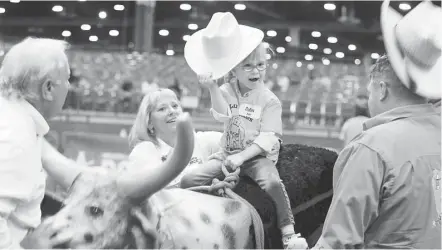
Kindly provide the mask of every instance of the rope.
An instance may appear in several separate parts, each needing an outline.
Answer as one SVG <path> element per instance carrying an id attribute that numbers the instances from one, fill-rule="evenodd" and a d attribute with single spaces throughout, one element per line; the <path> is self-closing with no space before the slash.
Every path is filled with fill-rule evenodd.
<path id="1" fill-rule="evenodd" d="M 228 171 L 224 164 L 223 164 L 221 169 L 225 177 L 221 182 L 218 178 L 213 179 L 211 186 L 205 186 L 191 187 L 186 189 L 193 191 L 202 191 L 212 193 L 216 193 L 220 196 L 236 200 L 248 206 L 251 212 L 251 218 L 254 228 L 255 245 L 256 249 L 264 249 L 264 229 L 262 221 L 256 209 L 249 202 L 238 195 L 232 191 L 235 187 L 239 181 L 240 168 L 238 168 L 233 172 Z"/>
<path id="2" fill-rule="evenodd" d="M 239 181 L 239 178 L 240 168 L 238 168 L 233 172 L 229 172 L 224 164 L 222 164 L 222 168 L 221 169 L 225 177 L 223 181 L 221 181 L 217 178 L 213 179 L 211 187 L 209 188 L 209 192 L 213 193 L 215 192 L 220 196 L 226 197 L 225 196 L 226 190 L 228 189 L 233 190 L 236 186 Z"/>
<path id="3" fill-rule="evenodd" d="M 239 178 L 240 168 L 237 168 L 235 171 L 230 173 L 227 169 L 224 164 L 223 164 L 221 169 L 225 177 L 223 181 L 221 181 L 217 178 L 213 179 L 212 184 L 213 185 L 207 186 L 209 185 L 205 185 L 194 187 L 190 187 L 186 190 L 195 191 L 213 193 L 215 193 L 220 196 L 225 197 L 225 189 L 229 189 L 233 190 L 239 181 Z"/>

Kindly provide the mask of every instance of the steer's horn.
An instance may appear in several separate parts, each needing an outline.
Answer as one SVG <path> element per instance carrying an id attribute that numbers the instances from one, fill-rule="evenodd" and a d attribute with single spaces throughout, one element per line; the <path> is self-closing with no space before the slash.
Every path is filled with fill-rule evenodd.
<path id="1" fill-rule="evenodd" d="M 123 195 L 133 198 L 141 198 L 148 197 L 163 188 L 182 172 L 189 162 L 193 152 L 194 144 L 194 134 L 191 120 L 189 114 L 185 113 L 177 118 L 177 140 L 173 152 L 163 164 L 157 167 L 151 166 L 144 167 L 139 165 L 140 170 L 132 171 L 121 176 L 118 180 L 118 186 Z"/>

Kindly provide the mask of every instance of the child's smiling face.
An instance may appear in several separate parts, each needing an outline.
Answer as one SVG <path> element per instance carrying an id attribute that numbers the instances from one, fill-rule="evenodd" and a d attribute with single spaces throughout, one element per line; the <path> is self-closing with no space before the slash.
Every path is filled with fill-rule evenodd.
<path id="1" fill-rule="evenodd" d="M 255 50 L 234 69 L 234 73 L 239 82 L 240 89 L 247 91 L 254 89 L 263 84 L 266 72 L 267 64 L 266 53 L 266 49 L 264 44 L 260 44 Z"/>

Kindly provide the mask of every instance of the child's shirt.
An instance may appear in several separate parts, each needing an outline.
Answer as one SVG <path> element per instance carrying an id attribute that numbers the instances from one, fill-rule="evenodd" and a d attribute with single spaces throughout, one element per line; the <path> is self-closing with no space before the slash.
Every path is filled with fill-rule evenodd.
<path id="1" fill-rule="evenodd" d="M 221 139 L 221 148 L 225 151 L 230 154 L 238 153 L 254 143 L 261 147 L 264 150 L 263 155 L 274 162 L 277 162 L 282 134 L 282 107 L 280 102 L 276 95 L 263 85 L 246 93 L 242 97 L 237 84 L 224 83 L 220 88 L 221 92 L 229 106 L 227 115 L 220 114 L 211 108 L 211 112 L 215 119 L 224 123 L 224 132 Z"/>

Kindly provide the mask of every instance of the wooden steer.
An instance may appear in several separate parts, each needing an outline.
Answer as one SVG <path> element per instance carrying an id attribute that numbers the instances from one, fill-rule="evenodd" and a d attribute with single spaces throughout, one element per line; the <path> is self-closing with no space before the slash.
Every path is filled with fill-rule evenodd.
<path id="1" fill-rule="evenodd" d="M 195 248 L 213 249 L 218 248 L 256 248 L 255 240 L 260 234 L 254 228 L 253 213 L 246 204 L 233 200 L 181 189 L 161 189 L 183 170 L 191 155 L 193 147 L 193 134 L 188 117 L 178 121 L 178 138 L 177 145 L 172 155 L 157 171 L 141 172 L 131 175 L 88 173 L 80 174 L 74 182 L 62 209 L 56 215 L 56 221 L 62 221 L 70 226 L 66 229 L 75 235 L 73 240 L 57 247 L 62 248 Z M 331 195 L 326 195 L 307 209 L 301 209 L 300 205 L 330 191 L 332 187 L 332 173 L 337 154 L 326 149 L 294 144 L 282 146 L 277 165 L 281 178 L 286 186 L 295 214 L 295 229 L 308 239 L 311 247 L 317 240 L 307 238 L 321 227 L 331 201 Z M 250 179 L 242 178 L 234 191 L 251 203 L 257 210 L 265 225 L 266 248 L 282 248 L 281 239 L 276 224 L 276 215 L 273 200 Z"/>
<path id="2" fill-rule="evenodd" d="M 171 156 L 160 166 L 156 170 L 144 171 L 129 174 L 107 173 L 93 173 L 85 172 L 77 176 L 61 209 L 55 216 L 54 223 L 63 223 L 69 226 L 60 233 L 71 233 L 75 236 L 71 241 L 56 247 L 60 248 L 162 248 L 224 248 L 255 248 L 255 233 L 251 209 L 243 203 L 230 199 L 179 189 L 162 189 L 182 171 L 189 161 L 192 154 L 194 140 L 193 131 L 189 117 L 185 116 L 177 121 L 178 136 L 176 146 Z M 142 216 L 134 216 L 134 211 L 138 211 Z"/>

